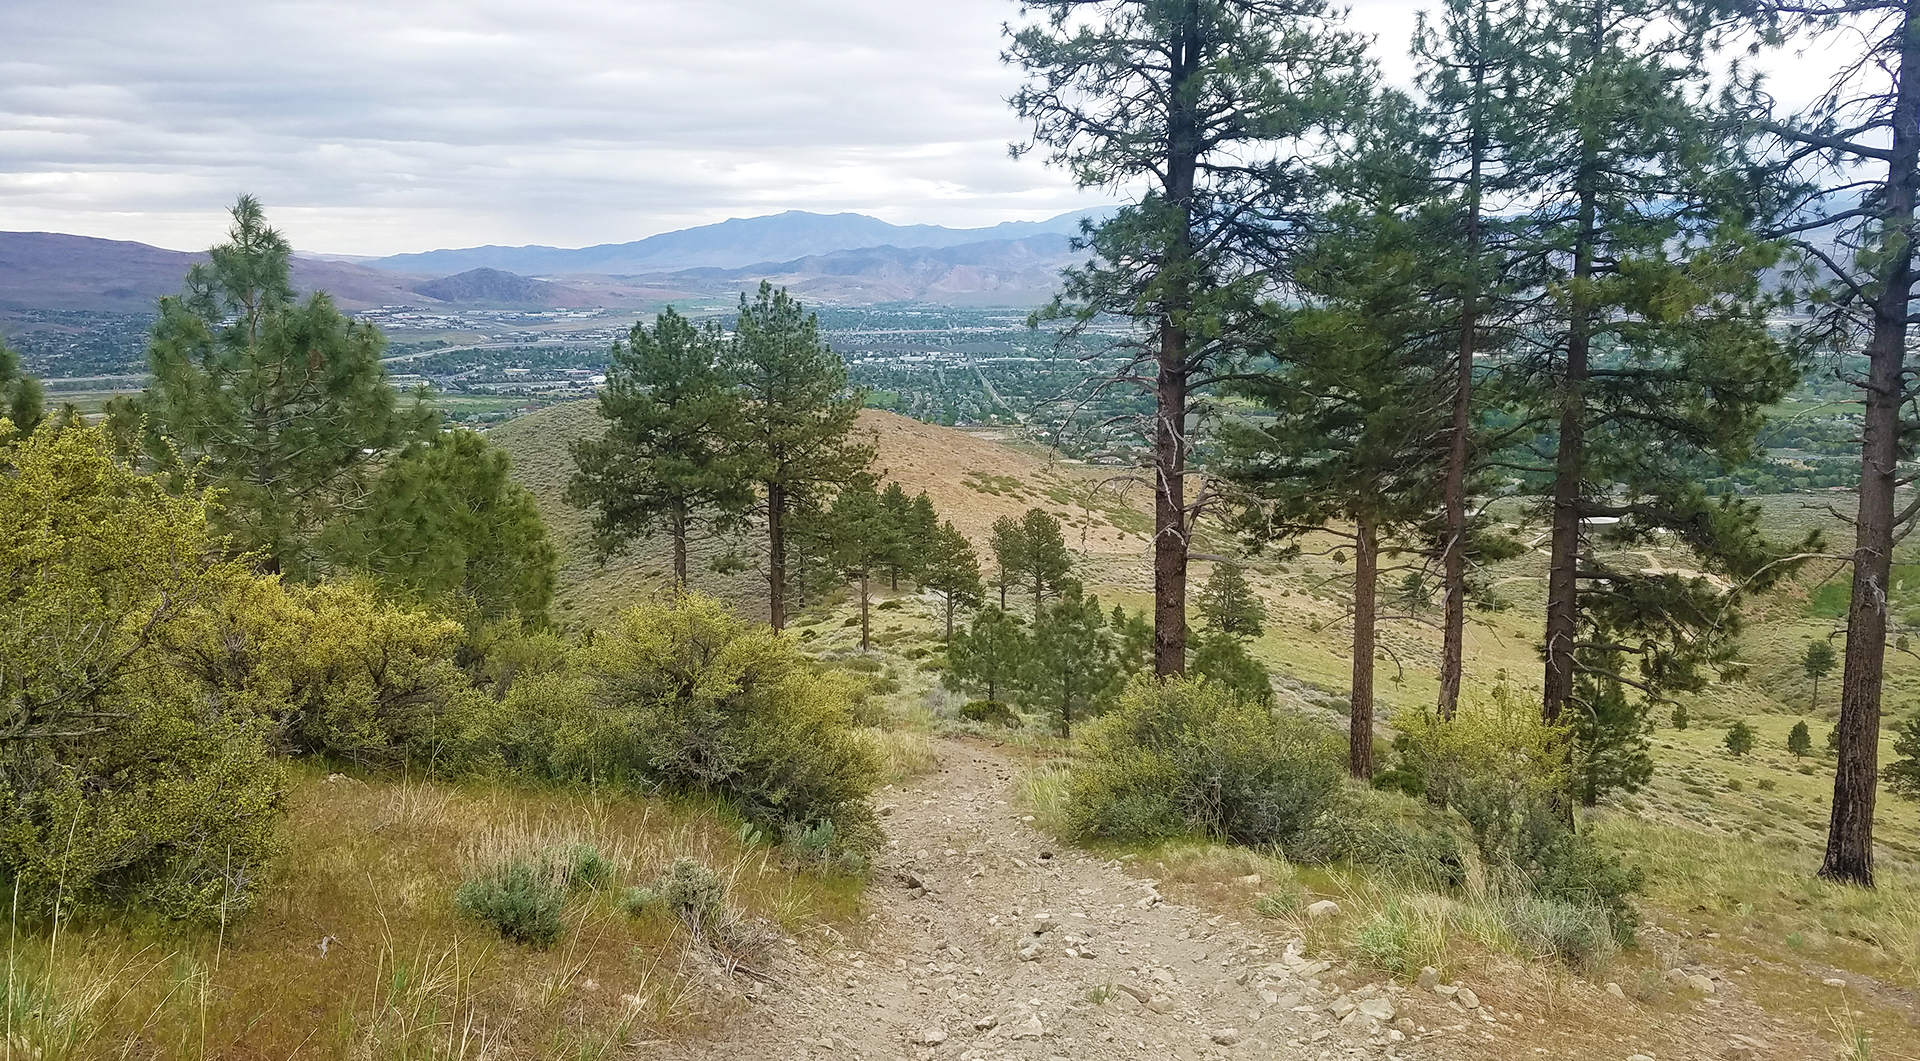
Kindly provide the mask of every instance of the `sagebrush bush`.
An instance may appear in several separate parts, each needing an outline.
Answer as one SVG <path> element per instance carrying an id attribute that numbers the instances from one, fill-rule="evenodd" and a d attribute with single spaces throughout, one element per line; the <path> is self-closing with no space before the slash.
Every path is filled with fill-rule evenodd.
<path id="1" fill-rule="evenodd" d="M 537 859 L 515 857 L 463 882 L 454 896 L 454 906 L 464 916 L 486 923 L 510 941 L 545 948 L 556 941 L 563 930 L 562 914 L 568 890 L 553 864 Z"/>
<path id="2" fill-rule="evenodd" d="M 1127 688 L 1115 710 L 1088 730 L 1083 759 L 1069 781 L 1067 818 L 1071 829 L 1083 836 L 1149 841 L 1181 834 L 1195 834 L 1252 845 L 1311 846 L 1305 842 L 1335 808 L 1344 774 L 1339 746 L 1333 735 L 1305 720 L 1274 713 L 1213 682 L 1178 680 L 1161 683 L 1141 680 Z"/>
<path id="3" fill-rule="evenodd" d="M 728 902 L 724 885 L 716 874 L 704 864 L 689 858 L 681 858 L 674 861 L 660 876 L 653 887 L 658 902 L 680 919 L 696 937 L 705 937 L 711 934 L 725 935 L 736 918 Z"/>
<path id="4" fill-rule="evenodd" d="M 584 843 L 559 845 L 509 858 L 464 881 L 454 896 L 455 908 L 463 915 L 487 923 L 511 941 L 542 947 L 550 946 L 563 931 L 562 913 L 569 893 L 609 887 L 617 883 L 618 870 L 598 847 Z"/>

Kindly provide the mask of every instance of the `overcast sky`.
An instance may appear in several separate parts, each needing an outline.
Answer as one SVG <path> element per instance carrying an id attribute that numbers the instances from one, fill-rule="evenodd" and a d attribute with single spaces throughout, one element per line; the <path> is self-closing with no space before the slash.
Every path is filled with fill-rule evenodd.
<path id="1" fill-rule="evenodd" d="M 1019 15 L 1012 0 L 269 0 L 0 0 L 0 230 L 56 230 L 197 250 L 219 240 L 223 208 L 242 190 L 258 195 L 298 248 L 370 255 L 489 243 L 574 246 L 631 240 L 676 228 L 791 209 L 863 212 L 895 222 L 972 226 L 1046 217 L 1101 201 L 1035 160 L 1010 161 L 1005 145 L 1022 131 L 1004 103 L 1019 78 L 998 62 L 1001 24 Z M 1355 24 L 1380 37 L 1379 53 L 1395 76 L 1421 0 L 1354 0 Z"/>

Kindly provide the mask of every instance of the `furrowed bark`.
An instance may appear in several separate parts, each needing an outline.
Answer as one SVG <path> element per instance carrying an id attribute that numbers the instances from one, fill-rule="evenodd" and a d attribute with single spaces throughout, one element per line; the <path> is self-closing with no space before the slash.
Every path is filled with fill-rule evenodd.
<path id="1" fill-rule="evenodd" d="M 671 514 L 671 530 L 675 584 L 676 590 L 684 591 L 688 583 L 688 506 L 684 500 L 675 500 Z"/>
<path id="2" fill-rule="evenodd" d="M 1156 677 L 1181 676 L 1186 672 L 1186 607 L 1189 520 L 1184 497 L 1188 387 L 1188 334 L 1183 317 L 1192 307 L 1192 293 L 1186 272 L 1192 255 L 1191 236 L 1193 194 L 1200 149 L 1193 102 L 1185 86 L 1199 68 L 1199 5 L 1189 1 L 1173 42 L 1169 87 L 1168 155 L 1163 187 L 1170 216 L 1170 238 L 1160 274 L 1162 304 L 1156 365 L 1154 582 L 1155 586 L 1154 660 Z"/>
<path id="3" fill-rule="evenodd" d="M 784 522 L 786 495 L 784 487 L 770 482 L 767 486 L 768 495 L 769 569 L 769 611 L 771 628 L 777 633 L 784 629 L 784 601 L 786 577 L 786 545 L 784 537 Z"/>
<path id="4" fill-rule="evenodd" d="M 1545 643 L 1545 670 L 1542 717 L 1547 722 L 1557 722 L 1572 694 L 1574 682 L 1574 654 L 1578 628 L 1578 568 L 1585 469 L 1585 389 L 1593 324 L 1590 292 L 1596 236 L 1596 152 L 1590 134 L 1576 184 L 1578 223 L 1571 290 L 1566 362 L 1561 382 L 1559 434 L 1554 487 Z M 1603 42 L 1602 10 L 1596 3 L 1590 45 L 1597 58 Z"/>
<path id="5" fill-rule="evenodd" d="M 1910 239 L 1883 265 L 1869 348 L 1854 566 L 1840 699 L 1838 750 L 1828 841 L 1819 877 L 1870 888 L 1874 884 L 1873 821 L 1877 797 L 1877 759 L 1888 620 L 1887 601 L 1895 526 L 1894 508 L 1908 316 L 1914 282 Z M 1883 231 L 1911 235 L 1915 219 L 1916 170 L 1920 170 L 1920 0 L 1908 0 L 1892 116 L 1891 156 L 1882 210 Z"/>
<path id="6" fill-rule="evenodd" d="M 1446 475 L 1443 490 L 1445 544 L 1443 558 L 1443 638 L 1437 711 L 1442 719 L 1452 720 L 1457 710 L 1464 666 L 1466 523 L 1465 502 L 1473 387 L 1473 357 L 1477 344 L 1483 159 L 1486 149 L 1486 134 L 1479 106 L 1484 87 L 1485 62 L 1477 56 L 1474 71 L 1474 115 L 1467 184 L 1465 234 L 1468 280 L 1462 297 L 1459 344 Z M 1481 42 L 1486 38 L 1483 10 Z"/>
<path id="7" fill-rule="evenodd" d="M 1353 650 L 1350 696 L 1350 775 L 1356 779 L 1369 780 L 1373 777 L 1374 665 L 1377 610 L 1378 547 L 1377 530 L 1370 519 L 1363 517 L 1356 521 Z"/>

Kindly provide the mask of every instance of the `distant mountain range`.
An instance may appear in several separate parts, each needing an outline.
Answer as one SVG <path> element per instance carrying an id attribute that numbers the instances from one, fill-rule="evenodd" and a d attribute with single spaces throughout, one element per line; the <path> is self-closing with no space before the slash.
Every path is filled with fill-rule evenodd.
<path id="1" fill-rule="evenodd" d="M 299 292 L 325 291 L 348 313 L 384 306 L 530 308 L 639 307 L 692 298 L 730 298 L 766 278 L 808 300 L 836 303 L 918 301 L 987 306 L 1025 306 L 1044 301 L 1057 286 L 1059 270 L 1075 259 L 1067 234 L 1078 230 L 1079 212 L 1040 222 L 1012 222 L 981 229 L 952 229 L 931 225 L 898 226 L 858 214 L 822 215 L 791 211 L 668 233 L 633 243 L 569 250 L 539 247 L 450 250 L 357 261 L 297 254 L 292 271 Z M 52 233 L 0 231 L 0 311 L 51 310 L 150 312 L 158 298 L 179 293 L 187 270 L 207 254 L 169 250 L 138 243 Z"/>
<path id="2" fill-rule="evenodd" d="M 398 255 L 357 262 L 376 268 L 436 276 L 485 266 L 528 276 L 606 275 L 630 276 L 705 268 L 731 269 L 875 247 L 939 249 L 984 242 L 1003 242 L 1043 235 L 1065 236 L 1077 232 L 1085 211 L 1070 212 L 1042 222 L 1007 222 L 987 228 L 955 229 L 932 225 L 898 226 L 855 212 L 827 215 L 789 210 L 779 214 L 728 221 L 665 233 L 634 242 L 570 249 L 536 246 L 513 247 L 489 246 Z"/>
<path id="3" fill-rule="evenodd" d="M 159 297 L 179 294 L 187 269 L 208 259 L 205 253 L 161 249 L 140 243 L 52 233 L 0 231 L 0 309 L 85 310 L 108 312 L 152 311 Z M 404 276 L 333 261 L 295 259 L 292 278 L 301 294 L 323 289 L 348 311 L 421 301 L 409 286 L 425 278 Z"/>

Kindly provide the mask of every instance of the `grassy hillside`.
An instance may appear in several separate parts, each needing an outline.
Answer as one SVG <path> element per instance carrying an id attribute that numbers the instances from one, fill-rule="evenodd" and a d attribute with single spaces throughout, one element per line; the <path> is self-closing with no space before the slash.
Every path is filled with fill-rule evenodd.
<path id="1" fill-rule="evenodd" d="M 1824 745 L 1836 711 L 1837 673 L 1822 685 L 1818 707 L 1798 661 L 1807 641 L 1835 633 L 1836 563 L 1816 560 L 1789 584 L 1751 605 L 1743 641 L 1745 665 L 1733 678 L 1685 699 L 1692 724 L 1676 730 L 1664 708 L 1654 717 L 1655 778 L 1645 790 L 1600 808 L 1593 830 L 1632 864 L 1650 870 L 1642 948 L 1627 952 L 1605 976 L 1627 984 L 1645 1004 L 1685 1009 L 1659 974 L 1682 961 L 1733 972 L 1770 1018 L 1840 1036 L 1838 1021 L 1877 1031 L 1875 1057 L 1915 1056 L 1895 1044 L 1920 1033 L 1920 828 L 1920 806 L 1883 793 L 1877 830 L 1881 888 L 1869 894 L 1813 881 L 1824 841 L 1832 766 Z M 1144 608 L 1150 590 L 1144 493 L 1099 470 L 1048 459 L 1046 453 L 986 432 L 956 431 L 871 412 L 862 421 L 879 440 L 878 469 L 916 491 L 924 488 L 983 552 L 992 519 L 1040 505 L 1067 520 L 1083 579 L 1101 596 Z M 1253 560 L 1249 574 L 1270 608 L 1267 632 L 1252 649 L 1272 670 L 1284 704 L 1335 721 L 1343 714 L 1350 666 L 1348 608 L 1352 563 L 1327 535 L 1285 561 Z M 584 404 L 552 408 L 495 431 L 540 499 L 566 556 L 563 595 L 575 616 L 592 616 L 628 594 L 654 592 L 665 584 L 664 555 L 656 545 L 600 569 L 584 557 L 581 517 L 557 501 L 566 466 L 561 443 L 597 427 Z M 1472 613 L 1467 638 L 1467 696 L 1484 697 L 1501 681 L 1524 700 L 1539 683 L 1538 636 L 1547 557 L 1539 547 L 1490 572 L 1497 605 Z M 818 655 L 872 669 L 902 688 L 894 699 L 947 715 L 956 704 L 926 676 L 919 663 L 938 652 L 930 603 L 908 593 L 876 611 L 877 651 L 860 657 L 843 606 L 819 606 L 796 618 L 795 628 Z M 1379 692 L 1384 739 L 1398 712 L 1421 710 L 1433 701 L 1439 649 L 1436 609 L 1401 593 L 1404 568 L 1384 573 Z M 1769 530 L 1782 539 L 1819 526 L 1835 555 L 1845 549 L 1845 529 L 1816 494 L 1762 498 Z M 1920 657 L 1897 651 L 1889 658 L 1888 705 L 1895 714 L 1920 701 Z M 1202 859 L 1193 895 L 1243 909 L 1245 900 Z M 1737 718 L 1754 726 L 1760 741 L 1754 753 L 1736 758 L 1722 745 L 1726 729 Z M 752 575 L 726 580 L 703 574 L 697 580 L 753 607 L 760 591 Z M 1786 733 L 1802 717 L 1813 730 L 1815 754 L 1798 760 L 1786 751 Z M 1685 557 L 1653 549 L 1644 556 L 1647 567 L 1680 567 Z M 1191 574 L 1196 587 L 1209 570 L 1200 560 Z M 1595 1027 L 1622 1030 L 1617 1013 Z M 1230 859 L 1218 874 L 1248 872 Z M 1846 981 L 1844 998 L 1826 980 Z"/>

